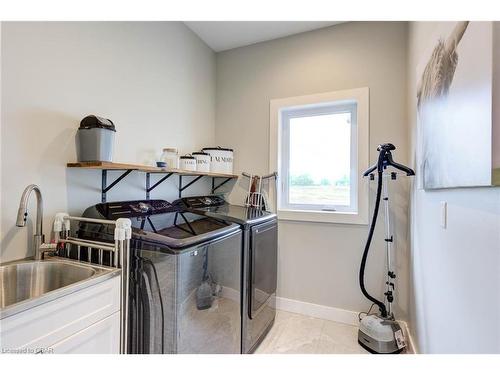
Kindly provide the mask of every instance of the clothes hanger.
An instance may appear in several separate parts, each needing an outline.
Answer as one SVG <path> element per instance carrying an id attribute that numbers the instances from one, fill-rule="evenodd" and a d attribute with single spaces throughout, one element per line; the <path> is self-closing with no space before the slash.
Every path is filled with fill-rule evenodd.
<path id="1" fill-rule="evenodd" d="M 389 143 L 385 143 L 381 144 L 377 147 L 377 151 L 379 151 L 379 157 L 377 163 L 375 164 L 363 173 L 363 177 L 370 175 L 371 178 L 373 178 L 373 172 L 377 169 L 377 173 L 381 173 L 390 166 L 396 169 L 403 171 L 408 176 L 412 176 L 416 174 L 412 169 L 394 161 L 391 152 L 397 148 L 393 144 Z"/>

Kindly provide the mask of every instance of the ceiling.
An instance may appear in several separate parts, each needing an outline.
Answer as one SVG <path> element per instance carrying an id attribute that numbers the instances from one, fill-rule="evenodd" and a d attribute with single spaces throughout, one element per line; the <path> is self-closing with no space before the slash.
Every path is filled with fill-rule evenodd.
<path id="1" fill-rule="evenodd" d="M 216 52 L 249 45 L 295 34 L 325 27 L 341 23 L 337 21 L 193 21 L 184 23 L 194 32 L 209 46 Z"/>

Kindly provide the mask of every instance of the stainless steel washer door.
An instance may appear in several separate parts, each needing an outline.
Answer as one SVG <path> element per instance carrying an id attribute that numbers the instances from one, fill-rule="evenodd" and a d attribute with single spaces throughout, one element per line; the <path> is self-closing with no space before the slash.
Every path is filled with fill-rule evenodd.
<path id="1" fill-rule="evenodd" d="M 203 353 L 207 354 L 226 353 L 241 353 L 241 254 L 242 232 L 238 231 L 227 238 L 194 248 L 178 257 L 178 273 L 176 281 L 176 297 L 177 325 L 176 329 L 177 353 Z"/>

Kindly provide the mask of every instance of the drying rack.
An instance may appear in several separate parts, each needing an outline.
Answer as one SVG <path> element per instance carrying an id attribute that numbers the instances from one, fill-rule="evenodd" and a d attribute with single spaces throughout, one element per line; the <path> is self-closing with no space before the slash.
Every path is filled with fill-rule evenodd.
<path id="1" fill-rule="evenodd" d="M 70 216 L 65 213 L 57 213 L 54 221 L 53 230 L 55 235 L 56 247 L 58 251 L 69 257 L 70 245 L 75 245 L 77 248 L 78 260 L 80 260 L 82 247 L 87 249 L 89 256 L 93 248 L 98 251 L 98 263 L 103 266 L 103 255 L 104 251 L 110 252 L 111 266 L 115 268 L 121 269 L 120 302 L 120 354 L 127 354 L 128 318 L 129 271 L 130 267 L 129 263 L 130 241 L 132 232 L 130 219 L 122 218 L 116 220 L 105 220 Z M 114 234 L 114 244 L 107 242 L 103 242 L 77 238 L 70 236 L 70 221 L 86 222 L 91 223 L 112 225 L 115 227 Z M 92 257 L 88 256 L 89 263 Z"/>
<path id="2" fill-rule="evenodd" d="M 246 207 L 252 207 L 262 209 L 262 208 L 266 209 L 265 204 L 262 193 L 262 184 L 263 180 L 272 179 L 276 181 L 278 176 L 277 171 L 270 174 L 262 176 L 254 175 L 250 174 L 246 172 L 242 172 L 242 175 L 250 179 L 249 183 L 248 194 L 246 198 L 244 203 Z M 251 191 L 254 177 L 258 179 L 258 191 L 254 192 Z"/>

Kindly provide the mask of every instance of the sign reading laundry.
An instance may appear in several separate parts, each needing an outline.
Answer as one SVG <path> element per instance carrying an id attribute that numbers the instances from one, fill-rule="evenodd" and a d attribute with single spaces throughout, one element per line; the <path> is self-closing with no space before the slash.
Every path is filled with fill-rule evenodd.
<path id="1" fill-rule="evenodd" d="M 233 162 L 233 158 L 231 157 L 215 156 L 214 156 L 210 158 L 212 159 L 210 160 L 214 160 L 218 162 Z"/>

